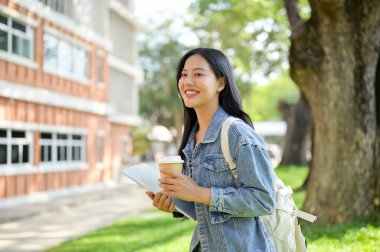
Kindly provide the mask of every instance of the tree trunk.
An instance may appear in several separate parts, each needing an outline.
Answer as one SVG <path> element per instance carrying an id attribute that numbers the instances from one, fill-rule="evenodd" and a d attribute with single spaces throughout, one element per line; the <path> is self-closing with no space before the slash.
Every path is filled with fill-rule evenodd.
<path id="1" fill-rule="evenodd" d="M 310 107 L 314 125 L 314 142 L 312 166 L 304 209 L 318 215 L 320 223 L 340 223 L 349 221 L 362 216 L 369 215 L 379 204 L 380 157 L 379 152 L 379 82 L 374 80 L 379 76 L 377 64 L 379 57 L 380 31 L 380 0 L 310 0 L 311 12 L 311 17 L 307 22 L 297 26 L 292 32 L 290 53 L 289 58 L 291 75 L 293 79 L 304 93 Z"/>
<path id="2" fill-rule="evenodd" d="M 380 218 L 380 52 L 378 55 L 376 72 L 375 87 L 376 119 L 377 127 L 376 131 L 376 135 L 375 160 L 376 164 L 374 168 L 374 174 L 371 184 L 371 186 L 374 190 L 374 200 L 373 200 L 375 207 L 376 212 L 378 213 L 377 217 Z M 380 44 L 380 41 L 377 43 Z"/>
<path id="3" fill-rule="evenodd" d="M 285 138 L 285 144 L 283 153 L 280 165 L 308 165 L 307 152 L 309 148 L 310 144 L 309 138 L 310 136 L 310 122 L 309 109 L 305 99 L 302 94 L 299 101 L 297 104 L 288 106 L 288 112 L 283 111 L 283 116 L 287 124 L 287 130 Z"/>

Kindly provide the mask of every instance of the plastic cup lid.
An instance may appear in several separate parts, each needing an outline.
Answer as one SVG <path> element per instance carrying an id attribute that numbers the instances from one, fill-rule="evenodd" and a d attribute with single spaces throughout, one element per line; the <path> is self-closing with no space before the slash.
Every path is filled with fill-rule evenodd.
<path id="1" fill-rule="evenodd" d="M 165 156 L 161 158 L 158 163 L 160 164 L 167 163 L 184 163 L 184 162 L 181 158 L 180 156 Z"/>

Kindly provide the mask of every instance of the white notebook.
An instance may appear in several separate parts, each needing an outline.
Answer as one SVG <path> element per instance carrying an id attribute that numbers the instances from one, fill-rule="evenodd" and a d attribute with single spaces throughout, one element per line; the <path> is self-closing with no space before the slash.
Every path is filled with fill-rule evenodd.
<path id="1" fill-rule="evenodd" d="M 160 175 L 159 170 L 147 164 L 143 163 L 135 166 L 124 168 L 122 171 L 124 175 L 125 175 L 146 189 L 153 192 L 155 194 L 163 190 L 159 185 L 159 181 Z M 172 197 L 172 199 L 175 203 L 175 208 L 187 217 L 194 220 L 196 219 L 194 202 L 190 202 L 182 200 Z"/>

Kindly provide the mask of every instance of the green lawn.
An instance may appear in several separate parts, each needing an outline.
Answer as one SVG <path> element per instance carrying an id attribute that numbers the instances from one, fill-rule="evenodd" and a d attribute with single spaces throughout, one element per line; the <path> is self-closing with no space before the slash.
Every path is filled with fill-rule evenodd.
<path id="1" fill-rule="evenodd" d="M 178 252 L 187 251 L 195 224 L 193 221 L 183 221 L 171 218 L 171 215 L 162 213 L 156 210 L 152 210 L 137 218 L 127 218 L 117 222 L 111 226 L 105 228 L 88 234 L 76 240 L 66 242 L 59 246 L 48 250 L 51 252 L 65 251 L 69 252 L 90 251 L 135 252 Z M 359 220 L 349 224 L 328 226 L 319 226 L 315 224 L 303 226 L 302 230 L 307 239 L 309 246 L 309 251 L 319 251 L 323 252 L 334 251 L 351 252 L 372 251 L 380 251 L 380 220 L 370 219 Z M 290 185 L 295 189 L 301 185 L 307 173 L 307 168 L 290 167 L 276 169 L 276 173 L 281 177 L 286 184 Z M 298 206 L 301 206 L 305 196 L 305 192 L 295 192 L 293 196 Z"/>

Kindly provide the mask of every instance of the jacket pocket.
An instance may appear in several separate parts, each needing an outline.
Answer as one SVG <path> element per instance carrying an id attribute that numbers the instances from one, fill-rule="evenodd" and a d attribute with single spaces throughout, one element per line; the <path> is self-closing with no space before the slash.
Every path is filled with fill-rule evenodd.
<path id="1" fill-rule="evenodd" d="M 215 224 L 222 223 L 230 219 L 232 216 L 231 214 L 220 212 L 210 212 L 210 216 L 211 224 Z"/>
<path id="2" fill-rule="evenodd" d="M 233 184 L 234 182 L 233 177 L 228 165 L 225 160 L 222 154 L 216 154 L 212 156 L 208 156 L 205 160 L 203 164 L 205 174 L 205 178 L 207 178 L 207 181 L 205 186 L 210 187 L 224 188 L 235 185 Z"/>
<path id="3" fill-rule="evenodd" d="M 213 154 L 215 155 L 208 156 L 205 158 L 204 165 L 208 170 L 215 172 L 223 172 L 229 170 L 229 168 L 228 164 L 225 160 L 223 154 Z"/>

